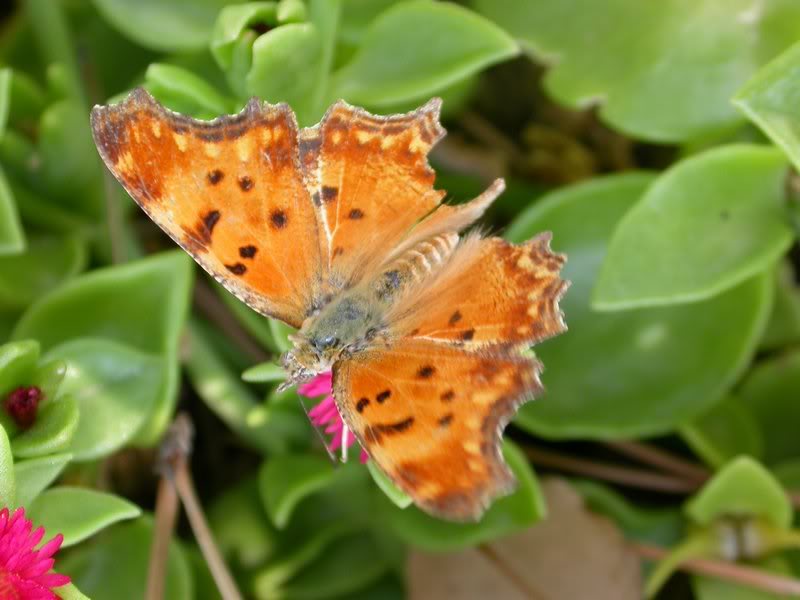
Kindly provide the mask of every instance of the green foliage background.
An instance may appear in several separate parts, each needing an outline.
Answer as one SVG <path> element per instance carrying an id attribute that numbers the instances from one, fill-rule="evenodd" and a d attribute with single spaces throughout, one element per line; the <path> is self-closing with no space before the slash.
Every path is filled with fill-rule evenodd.
<path id="1" fill-rule="evenodd" d="M 452 552 L 531 527 L 547 510 L 526 449 L 538 445 L 591 458 L 607 441 L 645 439 L 704 464 L 715 476 L 691 497 L 626 494 L 598 482 L 577 483 L 590 506 L 614 519 L 629 538 L 674 547 L 677 556 L 721 556 L 713 531 L 733 515 L 760 529 L 764 544 L 748 559 L 770 570 L 800 577 L 793 509 L 786 491 L 800 489 L 800 295 L 797 282 L 800 169 L 800 4 L 790 1 L 473 0 L 460 4 L 427 0 L 289 0 L 237 3 L 224 0 L 23 0 L 4 15 L 0 41 L 0 328 L 0 396 L 22 385 L 38 385 L 46 392 L 35 426 L 23 431 L 0 411 L 0 505 L 21 506 L 71 547 L 56 565 L 75 579 L 63 598 L 142 598 L 153 527 L 153 451 L 180 404 L 198 423 L 195 475 L 218 542 L 245 595 L 256 598 L 403 598 L 404 558 L 410 547 Z M 288 346 L 285 327 L 260 317 L 205 278 L 186 256 L 163 239 L 103 169 L 91 139 L 87 118 L 92 104 L 116 101 L 141 84 L 170 108 L 202 119 L 238 111 L 251 96 L 291 103 L 302 125 L 311 125 L 339 97 L 380 114 L 409 110 L 437 94 L 444 99 L 444 122 L 452 134 L 431 157 L 454 202 L 475 196 L 493 176 L 506 175 L 510 187 L 488 217 L 493 228 L 516 242 L 550 229 L 554 248 L 570 256 L 564 275 L 573 283 L 563 303 L 570 331 L 535 348 L 545 365 L 546 396 L 520 410 L 503 450 L 521 485 L 475 524 L 451 524 L 429 518 L 371 470 L 355 463 L 332 469 L 294 392 L 275 392 L 281 374 L 269 362 Z M 187 534 L 169 550 L 167 598 L 179 600 L 218 598 L 198 550 Z M 701 600 L 731 598 L 731 586 L 692 576 L 692 594 Z M 664 562 L 647 583 L 654 594 L 671 570 Z M 742 600 L 771 597 L 742 588 L 735 591 Z"/>

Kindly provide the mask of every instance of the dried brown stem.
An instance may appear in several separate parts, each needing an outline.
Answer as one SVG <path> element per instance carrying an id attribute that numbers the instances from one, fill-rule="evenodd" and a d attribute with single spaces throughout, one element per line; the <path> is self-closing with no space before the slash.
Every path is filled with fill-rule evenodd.
<path id="1" fill-rule="evenodd" d="M 653 473 L 642 470 L 596 462 L 564 455 L 553 451 L 528 446 L 524 448 L 528 457 L 537 465 L 551 468 L 570 473 L 587 476 L 631 487 L 677 494 L 685 494 L 695 491 L 698 487 L 696 483 L 671 476 Z"/>
<path id="2" fill-rule="evenodd" d="M 709 471 L 702 466 L 682 458 L 653 445 L 636 441 L 605 441 L 605 445 L 622 454 L 648 465 L 656 467 L 667 473 L 692 481 L 699 485 L 705 482 L 709 476 Z"/>
<path id="3" fill-rule="evenodd" d="M 149 600 L 162 600 L 164 596 L 167 560 L 169 547 L 174 530 L 180 506 L 178 496 L 174 486 L 166 477 L 162 476 L 158 489 L 156 502 L 154 535 L 151 547 L 145 598 Z"/>
<path id="4" fill-rule="evenodd" d="M 546 596 L 531 586 L 502 560 L 488 544 L 483 544 L 478 547 L 478 551 L 491 562 L 494 567 L 498 569 L 517 589 L 522 595 L 530 600 L 546 600 Z"/>
<path id="5" fill-rule="evenodd" d="M 788 595 L 800 597 L 800 580 L 789 578 L 744 565 L 718 560 L 696 558 L 687 560 L 680 565 L 679 569 L 692 573 L 714 577 L 753 588 L 780 595 Z M 647 560 L 654 561 L 661 560 L 669 554 L 668 550 L 652 545 L 637 543 L 631 543 L 629 547 L 641 557 Z"/>
<path id="6" fill-rule="evenodd" d="M 207 282 L 201 279 L 196 282 L 194 293 L 194 300 L 201 313 L 207 318 L 214 323 L 243 351 L 255 362 L 263 362 L 270 359 L 270 355 L 262 349 L 259 345 L 242 326 L 224 303 L 216 294 Z"/>

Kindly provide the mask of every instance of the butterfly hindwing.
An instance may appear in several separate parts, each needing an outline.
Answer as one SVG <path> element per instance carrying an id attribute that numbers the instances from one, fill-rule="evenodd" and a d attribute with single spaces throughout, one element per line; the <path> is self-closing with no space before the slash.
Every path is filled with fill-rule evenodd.
<path id="1" fill-rule="evenodd" d="M 150 217 L 230 291 L 263 314 L 283 320 L 298 328 L 314 305 L 326 273 L 320 252 L 320 238 L 317 215 L 303 180 L 297 149 L 298 131 L 294 115 L 287 105 L 267 105 L 254 100 L 239 114 L 204 123 L 163 109 L 144 89 L 137 89 L 122 103 L 92 110 L 92 129 L 98 149 L 109 169 Z M 302 240 L 303 252 L 295 251 Z"/>
<path id="2" fill-rule="evenodd" d="M 456 520 L 476 520 L 493 498 L 509 492 L 513 486 L 513 478 L 500 453 L 501 431 L 518 406 L 539 391 L 539 363 L 532 358 L 485 351 L 470 352 L 454 346 L 435 342 L 406 339 L 391 342 L 385 347 L 366 350 L 336 364 L 334 368 L 334 394 L 342 416 L 370 457 L 418 506 L 435 515 Z"/>

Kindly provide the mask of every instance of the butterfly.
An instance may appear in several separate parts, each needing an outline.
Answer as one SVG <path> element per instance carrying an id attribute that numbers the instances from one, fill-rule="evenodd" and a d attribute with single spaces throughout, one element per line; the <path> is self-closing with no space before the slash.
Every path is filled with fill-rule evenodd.
<path id="1" fill-rule="evenodd" d="M 298 330 L 291 338 L 294 347 L 281 358 L 290 386 L 332 369 L 334 398 L 341 417 L 379 469 L 423 510 L 449 520 L 477 520 L 494 498 L 511 492 L 515 481 L 501 454 L 501 433 L 520 405 L 540 392 L 540 363 L 525 349 L 567 329 L 557 303 L 569 284 L 558 276 L 566 258 L 550 250 L 550 233 L 543 233 L 520 246 L 476 233 L 459 234 L 478 219 L 505 187 L 499 179 L 475 199 L 462 205 L 442 204 L 445 192 L 436 189 L 427 153 L 445 133 L 439 122 L 439 98 L 406 115 L 376 116 L 339 100 L 316 126 L 300 129 L 289 106 L 251 100 L 240 113 L 202 122 L 167 110 L 140 87 L 119 104 L 94 107 L 91 117 L 94 140 L 106 165 L 145 212 L 224 287 L 259 313 L 281 320 Z"/>

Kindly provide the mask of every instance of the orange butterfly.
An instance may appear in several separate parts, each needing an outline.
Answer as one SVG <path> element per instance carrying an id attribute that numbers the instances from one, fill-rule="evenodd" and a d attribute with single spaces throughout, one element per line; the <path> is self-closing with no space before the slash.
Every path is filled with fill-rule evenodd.
<path id="1" fill-rule="evenodd" d="M 445 192 L 433 189 L 435 175 L 427 163 L 428 151 L 445 134 L 438 121 L 441 100 L 436 99 L 409 114 L 380 117 L 338 101 L 315 127 L 299 129 L 290 107 L 251 100 L 240 114 L 202 122 L 166 110 L 143 89 L 137 89 L 122 103 L 92 110 L 94 140 L 107 166 L 146 213 L 228 290 L 259 312 L 298 328 L 293 349 L 281 357 L 291 385 L 332 368 L 335 402 L 346 425 L 382 471 L 428 513 L 454 520 L 478 519 L 492 499 L 511 490 L 514 480 L 500 453 L 500 434 L 518 406 L 541 390 L 539 361 L 522 354 L 529 345 L 566 330 L 557 302 L 569 284 L 558 277 L 566 257 L 549 251 L 549 232 L 521 245 L 459 232 L 479 218 L 505 186 L 499 179 L 474 201 L 458 206 L 441 205 Z"/>

